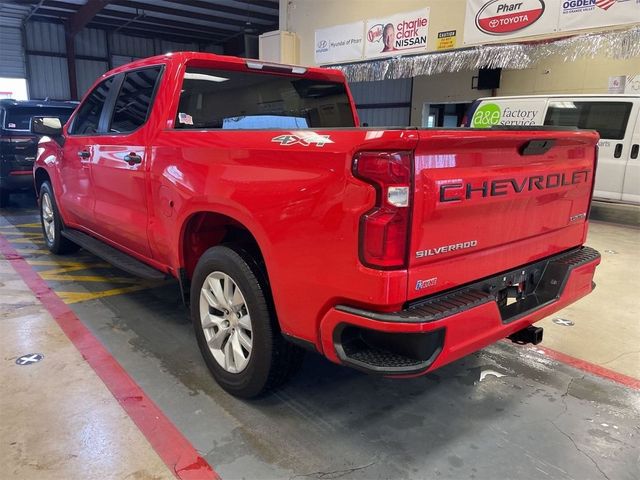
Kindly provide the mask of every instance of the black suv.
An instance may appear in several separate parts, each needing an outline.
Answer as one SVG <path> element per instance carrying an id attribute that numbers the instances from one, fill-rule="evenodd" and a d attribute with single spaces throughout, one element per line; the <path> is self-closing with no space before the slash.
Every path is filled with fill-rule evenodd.
<path id="1" fill-rule="evenodd" d="M 0 99 L 0 207 L 7 206 L 10 193 L 15 191 L 33 189 L 32 168 L 37 152 L 38 137 L 30 132 L 30 122 L 32 116 L 47 116 L 60 118 L 64 125 L 77 105 L 77 102 L 52 101 L 43 100 L 21 101 L 7 99 Z"/>

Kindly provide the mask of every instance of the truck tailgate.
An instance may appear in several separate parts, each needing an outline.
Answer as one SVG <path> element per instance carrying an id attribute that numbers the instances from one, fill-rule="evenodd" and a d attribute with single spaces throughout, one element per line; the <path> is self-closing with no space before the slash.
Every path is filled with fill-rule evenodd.
<path id="1" fill-rule="evenodd" d="M 410 248 L 408 299 L 412 300 L 508 270 L 566 250 L 583 243 L 595 169 L 597 134 L 593 132 L 531 130 L 527 131 L 422 130 L 415 154 L 415 186 Z"/>

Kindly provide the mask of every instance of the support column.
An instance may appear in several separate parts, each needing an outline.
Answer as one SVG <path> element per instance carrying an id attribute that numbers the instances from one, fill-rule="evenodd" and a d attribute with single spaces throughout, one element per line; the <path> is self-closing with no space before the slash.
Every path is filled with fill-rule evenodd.
<path id="1" fill-rule="evenodd" d="M 70 100 L 78 100 L 78 92 L 76 70 L 75 36 L 69 30 L 68 24 L 65 27 L 66 52 L 67 58 L 67 66 L 69 81 Z"/>

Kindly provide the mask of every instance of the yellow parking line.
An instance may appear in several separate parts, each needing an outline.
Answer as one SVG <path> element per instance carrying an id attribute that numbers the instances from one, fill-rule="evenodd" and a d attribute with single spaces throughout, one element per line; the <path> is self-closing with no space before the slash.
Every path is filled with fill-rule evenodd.
<path id="1" fill-rule="evenodd" d="M 52 253 L 47 249 L 29 248 L 17 248 L 15 249 L 18 253 L 23 254 L 48 254 Z"/>
<path id="2" fill-rule="evenodd" d="M 8 225 L 0 226 L 0 229 L 19 228 L 30 228 L 41 227 L 41 223 L 26 223 L 28 224 Z"/>
<path id="3" fill-rule="evenodd" d="M 138 285 L 136 286 L 126 287 L 100 291 L 96 292 L 74 292 L 56 291 L 56 293 L 65 303 L 70 304 L 112 296 L 133 292 L 149 288 L 149 285 Z"/>
<path id="4" fill-rule="evenodd" d="M 33 237 L 31 238 L 18 238 L 12 239 L 9 241 L 13 244 L 14 243 L 27 243 L 35 245 L 44 245 L 44 241 L 42 240 L 36 241 L 32 240 L 36 238 L 37 237 Z M 3 231 L 3 235 L 7 234 Z"/>
<path id="5" fill-rule="evenodd" d="M 110 283 L 131 284 L 136 282 L 130 278 L 112 277 L 108 277 L 97 275 L 75 275 L 69 274 L 65 275 L 59 274 L 52 274 L 45 272 L 39 272 L 40 276 L 45 280 L 56 281 L 65 281 L 88 282 Z"/>

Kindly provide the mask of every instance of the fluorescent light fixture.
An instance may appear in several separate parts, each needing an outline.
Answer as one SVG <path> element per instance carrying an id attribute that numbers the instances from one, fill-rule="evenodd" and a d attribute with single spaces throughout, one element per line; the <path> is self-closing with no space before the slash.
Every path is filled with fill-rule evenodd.
<path id="1" fill-rule="evenodd" d="M 216 82 L 221 83 L 229 80 L 228 78 L 220 77 L 212 75 L 199 73 L 186 72 L 184 78 L 191 80 L 199 80 Z"/>

